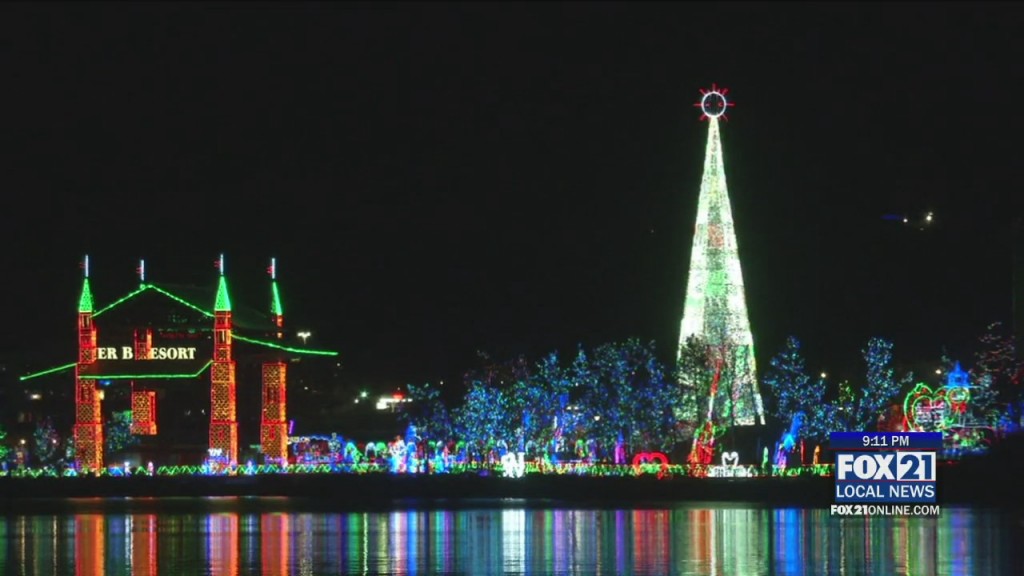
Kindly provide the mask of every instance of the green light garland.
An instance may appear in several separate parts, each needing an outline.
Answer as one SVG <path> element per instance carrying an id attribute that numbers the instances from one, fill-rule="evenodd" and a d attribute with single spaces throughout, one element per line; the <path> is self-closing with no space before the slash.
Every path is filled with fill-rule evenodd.
<path id="1" fill-rule="evenodd" d="M 239 335 L 236 332 L 231 338 L 244 342 L 263 346 L 293 353 L 322 356 L 338 356 L 339 352 L 330 351 L 306 349 L 291 347 Z"/>
<path id="2" fill-rule="evenodd" d="M 162 465 L 151 470 L 142 466 L 126 471 L 120 467 L 106 467 L 93 474 L 100 477 L 161 476 L 245 476 L 275 474 L 305 475 L 320 474 L 389 474 L 390 467 L 385 463 L 361 463 L 348 465 L 314 464 L 296 464 L 285 467 L 271 464 L 259 465 L 242 465 L 227 467 L 213 471 L 204 466 L 188 465 Z M 539 461 L 525 462 L 525 475 L 587 476 L 594 477 L 627 477 L 654 476 L 660 479 L 670 479 L 674 477 L 706 478 L 708 482 L 727 481 L 729 477 L 724 477 L 720 480 L 708 475 L 708 468 L 670 463 L 666 469 L 661 463 L 645 463 L 638 467 L 627 465 L 573 463 L 554 463 Z M 829 477 L 834 475 L 833 464 L 821 464 L 814 466 L 762 469 L 751 466 L 737 468 L 743 470 L 748 478 L 820 476 Z M 12 477 L 35 478 L 73 478 L 81 475 L 70 468 L 61 473 L 52 468 L 27 468 L 0 474 Z M 441 475 L 453 475 L 489 473 L 502 470 L 501 465 L 487 465 L 479 463 L 452 464 L 450 471 Z"/>
<path id="3" fill-rule="evenodd" d="M 148 285 L 143 285 L 137 289 L 95 312 L 93 316 L 97 317 L 106 312 L 113 309 L 134 298 L 148 289 Z"/>
<path id="4" fill-rule="evenodd" d="M 97 317 L 135 298 L 148 290 L 152 290 L 207 317 L 213 318 L 213 313 L 154 284 L 143 284 L 136 289 L 93 313 L 93 317 Z M 245 337 L 233 332 L 232 337 L 240 341 L 292 353 L 308 355 L 333 357 L 338 356 L 339 352 L 307 349 L 286 346 L 253 338 Z M 88 312 L 92 310 L 94 302 L 88 280 L 84 282 L 79 304 L 79 312 Z M 64 371 L 75 367 L 76 363 L 70 363 L 19 377 L 20 382 Z M 227 295 L 226 280 L 221 276 L 218 288 L 218 296 L 215 308 L 220 309 L 221 305 L 226 305 L 226 311 L 230 311 L 230 300 Z M 160 376 L 167 378 L 188 378 L 198 376 L 207 368 L 205 367 L 195 374 Z M 282 310 L 278 292 L 274 283 L 274 305 L 277 310 Z M 158 376 L 126 376 L 104 376 L 105 379 L 130 378 L 154 378 Z M 84 379 L 96 379 L 93 377 L 83 376 Z M 223 290 L 224 301 L 220 299 Z"/>
<path id="5" fill-rule="evenodd" d="M 19 377 L 19 381 L 24 381 L 72 369 L 76 366 L 76 362 L 67 364 L 44 370 L 39 372 L 33 373 Z"/>
<path id="6" fill-rule="evenodd" d="M 149 284 L 147 287 L 152 289 L 161 294 L 162 294 L 176 302 L 190 308 L 199 313 L 212 318 L 213 314 L 192 303 L 169 292 L 155 285 Z"/>

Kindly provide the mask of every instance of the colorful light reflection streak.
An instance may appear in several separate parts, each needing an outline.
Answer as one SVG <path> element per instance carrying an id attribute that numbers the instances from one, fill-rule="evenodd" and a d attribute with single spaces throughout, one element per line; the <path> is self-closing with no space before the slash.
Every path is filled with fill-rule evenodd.
<path id="1" fill-rule="evenodd" d="M 824 510 L 775 510 L 728 507 L 705 509 L 680 507 L 670 510 L 475 509 L 318 514 L 105 514 L 0 516 L 0 574 L 110 576 L 200 573 L 227 575 L 257 573 L 290 576 L 326 573 L 432 573 L 465 574 L 515 572 L 569 574 L 663 573 L 720 575 L 809 574 L 1013 574 L 1014 532 L 1007 519 L 991 512 L 947 508 L 940 519 L 831 519 Z"/>

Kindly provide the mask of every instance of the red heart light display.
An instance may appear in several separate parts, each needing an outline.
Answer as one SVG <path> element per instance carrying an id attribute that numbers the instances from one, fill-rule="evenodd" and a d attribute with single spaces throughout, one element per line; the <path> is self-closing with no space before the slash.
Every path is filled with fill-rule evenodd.
<path id="1" fill-rule="evenodd" d="M 660 468 L 658 474 L 659 478 L 663 477 L 668 471 L 668 457 L 663 453 L 655 452 L 649 453 L 639 453 L 634 456 L 632 464 L 635 473 L 638 475 L 642 472 L 642 464 L 660 464 Z"/>

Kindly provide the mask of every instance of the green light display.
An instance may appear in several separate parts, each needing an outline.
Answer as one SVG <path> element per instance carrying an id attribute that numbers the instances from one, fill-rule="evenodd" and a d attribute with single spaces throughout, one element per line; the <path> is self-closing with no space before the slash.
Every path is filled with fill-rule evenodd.
<path id="1" fill-rule="evenodd" d="M 213 314 L 192 303 L 165 290 L 156 285 L 148 284 L 147 287 L 171 299 L 176 302 L 185 306 L 195 311 L 208 317 L 213 317 Z"/>
<path id="2" fill-rule="evenodd" d="M 118 299 L 94 313 L 94 317 L 98 317 L 108 311 L 113 309 L 134 298 L 148 289 L 148 285 L 142 285 L 141 287 Z"/>
<path id="3" fill-rule="evenodd" d="M 89 313 L 93 312 L 94 302 L 90 286 L 89 280 L 87 277 L 83 279 L 83 284 L 79 302 L 79 313 Z"/>
<path id="4" fill-rule="evenodd" d="M 228 292 L 226 279 L 223 275 L 219 277 L 218 286 L 214 308 L 214 312 L 231 312 L 231 304 Z"/>
<path id="5" fill-rule="evenodd" d="M 247 337 L 242 336 L 235 333 L 231 338 L 244 342 L 263 346 L 288 352 L 308 355 L 329 356 L 337 356 L 339 352 L 297 348 L 281 345 L 274 343 Z"/>
<path id="6" fill-rule="evenodd" d="M 79 378 L 85 380 L 96 380 L 147 379 L 181 379 L 196 378 L 209 368 L 212 364 L 212 360 L 204 364 L 203 367 L 194 373 L 179 373 L 157 374 L 145 374 L 97 375 L 80 375 Z"/>
<path id="7" fill-rule="evenodd" d="M 67 364 L 44 370 L 39 372 L 33 373 L 19 377 L 19 381 L 24 381 L 39 377 L 57 373 L 74 368 L 76 363 Z"/>
<path id="8" fill-rule="evenodd" d="M 272 293 L 272 302 L 271 313 L 276 316 L 283 316 L 283 308 L 281 302 L 278 286 L 276 281 L 272 281 L 271 287 Z"/>
<path id="9" fill-rule="evenodd" d="M 97 311 L 94 313 L 94 317 L 99 316 L 129 301 L 147 291 L 152 290 L 163 295 L 168 298 L 201 314 L 208 317 L 213 317 L 212 313 L 154 284 L 142 284 L 139 288 Z"/>
<path id="10" fill-rule="evenodd" d="M 79 312 L 92 312 L 95 318 L 131 300 L 149 290 L 159 293 L 170 299 L 207 317 L 214 317 L 213 313 L 154 284 L 142 284 L 138 288 L 109 304 L 93 312 L 94 301 L 87 277 L 84 282 L 79 304 Z M 338 352 L 291 347 L 253 338 L 245 337 L 233 332 L 232 337 L 240 341 L 292 353 L 317 356 L 338 356 Z M 231 311 L 231 306 L 225 278 L 221 276 L 219 280 L 215 311 Z M 20 382 L 57 373 L 74 368 L 77 364 L 69 363 L 19 377 Z M 195 377 L 202 373 L 205 368 L 194 374 L 164 375 L 138 375 L 104 376 L 101 378 L 118 379 L 141 378 L 188 378 Z M 276 281 L 272 283 L 273 311 L 278 315 L 283 315 L 279 292 Z M 100 377 L 82 376 L 86 379 L 95 379 Z"/>

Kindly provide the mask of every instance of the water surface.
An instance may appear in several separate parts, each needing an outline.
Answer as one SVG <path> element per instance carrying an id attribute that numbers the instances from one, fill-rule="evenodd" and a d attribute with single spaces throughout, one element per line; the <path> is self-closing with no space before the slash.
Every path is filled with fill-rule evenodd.
<path id="1" fill-rule="evenodd" d="M 813 574 L 886 575 L 1003 575 L 1024 573 L 1020 552 L 1022 531 L 1019 516 L 993 511 L 945 508 L 940 519 L 832 519 L 826 510 L 776 509 L 739 505 L 689 505 L 611 509 L 548 506 L 520 501 L 486 502 L 461 506 L 397 504 L 397 509 L 353 512 L 316 510 L 317 506 L 284 499 L 182 499 L 154 501 L 103 500 L 59 501 L 0 517 L 0 574 L 26 576 L 49 575 L 103 576 L 258 575 L 297 576 L 339 574 L 538 574 L 809 575 Z"/>

